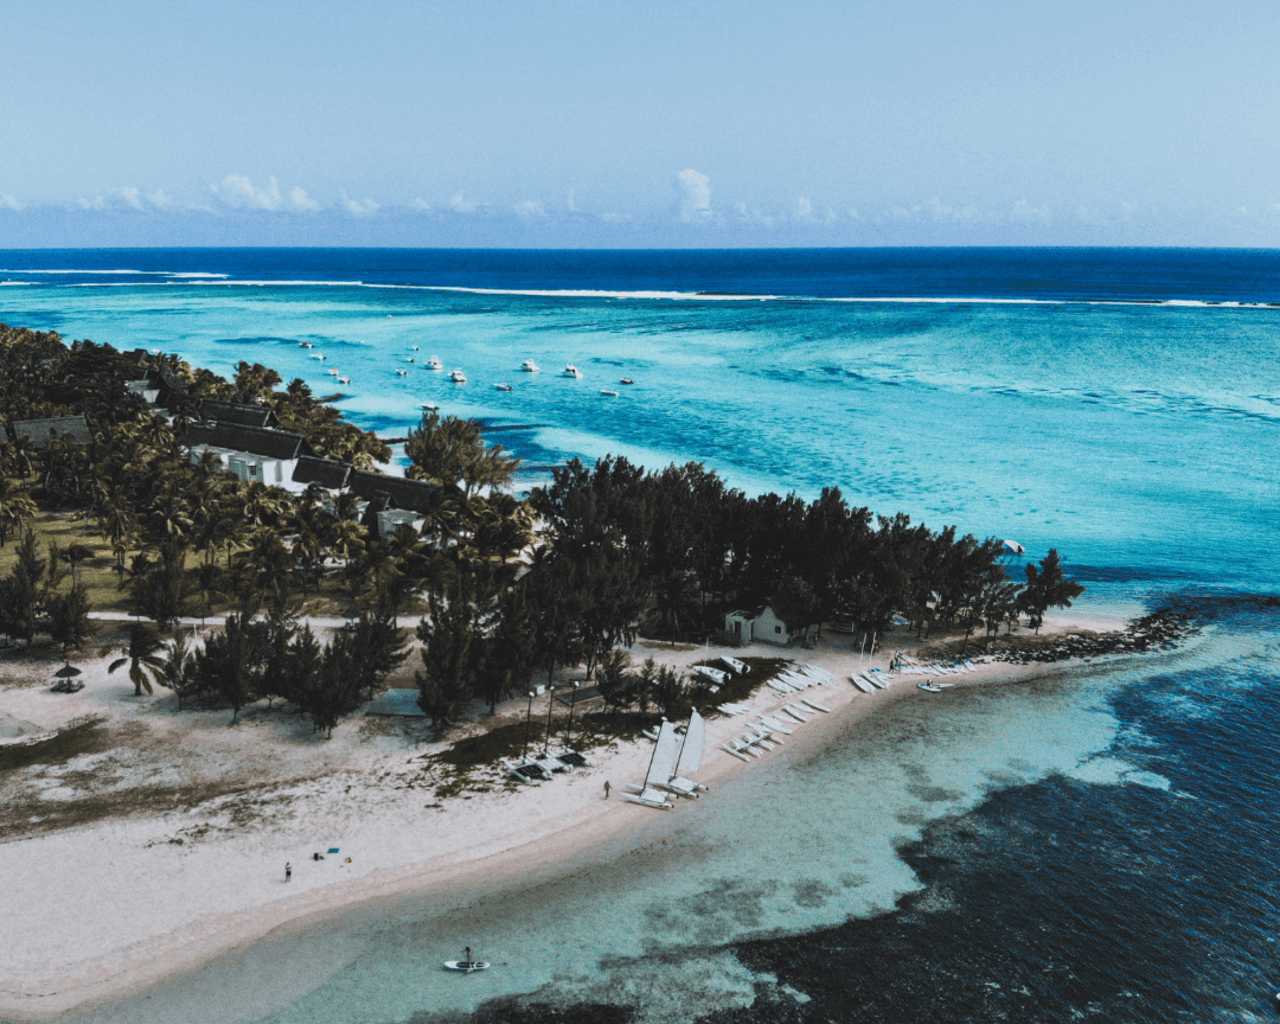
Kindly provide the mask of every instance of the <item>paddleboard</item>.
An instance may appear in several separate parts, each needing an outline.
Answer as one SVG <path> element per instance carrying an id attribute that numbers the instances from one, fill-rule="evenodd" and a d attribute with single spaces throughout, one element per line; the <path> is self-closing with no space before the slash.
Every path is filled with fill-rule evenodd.
<path id="1" fill-rule="evenodd" d="M 446 968 L 453 970 L 468 972 L 479 970 L 484 970 L 490 968 L 490 963 L 483 961 L 445 961 Z"/>

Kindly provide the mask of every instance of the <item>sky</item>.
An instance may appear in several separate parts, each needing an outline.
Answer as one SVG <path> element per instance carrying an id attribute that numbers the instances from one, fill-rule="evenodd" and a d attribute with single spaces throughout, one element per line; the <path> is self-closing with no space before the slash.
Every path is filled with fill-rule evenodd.
<path id="1" fill-rule="evenodd" d="M 432 2 L 405 0 L 166 3 L 44 0 L 7 6 L 0 18 L 0 247 L 171 245 L 323 245 L 665 247 L 924 245 L 1134 245 L 1277 246 L 1280 237 L 1280 2 L 862 2 L 719 0 Z"/>

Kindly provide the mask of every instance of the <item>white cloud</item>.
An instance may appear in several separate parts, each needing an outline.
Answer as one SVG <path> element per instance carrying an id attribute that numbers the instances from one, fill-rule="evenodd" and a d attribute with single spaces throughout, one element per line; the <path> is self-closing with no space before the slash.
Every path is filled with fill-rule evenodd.
<path id="1" fill-rule="evenodd" d="M 0 208 L 16 211 L 22 211 L 26 205 L 10 194 L 4 193 L 0 193 Z"/>
<path id="2" fill-rule="evenodd" d="M 1047 224 L 1051 218 L 1051 214 L 1048 205 L 1032 206 L 1026 199 L 1021 199 L 1015 203 L 1010 212 L 1009 219 L 1014 222 Z"/>
<path id="3" fill-rule="evenodd" d="M 600 219 L 606 223 L 613 224 L 623 224 L 631 222 L 632 218 L 629 214 L 623 214 L 612 212 L 607 212 L 600 215 Z"/>
<path id="4" fill-rule="evenodd" d="M 685 169 L 676 174 L 675 181 L 680 197 L 677 206 L 677 218 L 684 223 L 708 220 L 711 216 L 711 202 L 708 176 L 692 169 Z"/>
<path id="5" fill-rule="evenodd" d="M 135 210 L 143 210 L 140 191 L 137 187 L 119 188 L 118 193 L 125 204 Z"/>
<path id="6" fill-rule="evenodd" d="M 457 213 L 471 213 L 475 212 L 480 208 L 480 204 L 476 200 L 465 198 L 463 191 L 459 190 L 451 199 L 449 205 L 451 210 Z"/>
<path id="7" fill-rule="evenodd" d="M 105 200 L 102 196 L 98 196 L 92 199 L 86 199 L 82 197 L 77 200 L 77 205 L 84 210 L 93 210 L 97 211 L 105 209 L 107 205 Z"/>
<path id="8" fill-rule="evenodd" d="M 268 186 L 264 189 L 256 189 L 248 177 L 241 175 L 227 175 L 220 184 L 210 185 L 210 190 L 227 206 L 233 209 L 302 212 L 320 210 L 320 204 L 309 197 L 303 189 L 296 186 L 285 195 L 281 194 L 277 179 L 273 176 L 269 178 Z"/>
<path id="9" fill-rule="evenodd" d="M 893 220 L 908 220 L 917 221 L 927 217 L 936 222 L 966 222 L 975 219 L 978 214 L 977 209 L 971 206 L 960 208 L 949 207 L 936 198 L 926 203 L 907 208 L 896 206 L 889 209 L 884 216 Z"/>
<path id="10" fill-rule="evenodd" d="M 544 218 L 547 216 L 545 210 L 541 204 L 532 200 L 526 200 L 514 205 L 513 210 L 523 219 L 536 218 Z"/>
<path id="11" fill-rule="evenodd" d="M 859 211 L 855 208 L 849 206 L 846 211 L 847 216 L 852 220 L 856 220 L 860 219 Z"/>
<path id="12" fill-rule="evenodd" d="M 1081 204 L 1076 211 L 1076 217 L 1081 223 L 1093 225 L 1099 225 L 1107 223 L 1107 219 L 1102 214 L 1100 210 L 1096 207 L 1087 207 Z"/>
<path id="13" fill-rule="evenodd" d="M 570 188 L 566 200 L 566 209 L 570 212 L 578 212 L 575 200 L 575 190 Z"/>
<path id="14" fill-rule="evenodd" d="M 810 223 L 814 222 L 812 203 L 806 196 L 801 195 L 797 200 L 795 210 L 794 219 L 802 223 Z"/>
<path id="15" fill-rule="evenodd" d="M 431 211 L 432 206 L 420 198 L 416 198 L 410 205 L 410 208 L 416 211 L 423 212 Z"/>
<path id="16" fill-rule="evenodd" d="M 1132 221 L 1137 211 L 1137 204 L 1124 201 L 1120 201 L 1121 218 L 1126 221 Z"/>
<path id="17" fill-rule="evenodd" d="M 379 204 L 371 199 L 355 200 L 350 198 L 344 193 L 339 203 L 349 215 L 355 217 L 371 216 L 380 208 Z"/>
<path id="18" fill-rule="evenodd" d="M 762 212 L 755 208 L 750 208 L 743 202 L 737 202 L 733 208 L 734 216 L 742 223 L 754 224 L 771 228 L 775 222 L 775 218 Z"/>

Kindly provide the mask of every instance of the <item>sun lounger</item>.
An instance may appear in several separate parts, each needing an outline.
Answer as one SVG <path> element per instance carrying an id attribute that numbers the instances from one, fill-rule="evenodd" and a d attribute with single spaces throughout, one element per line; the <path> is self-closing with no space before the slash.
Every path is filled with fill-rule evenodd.
<path id="1" fill-rule="evenodd" d="M 815 710 L 825 713 L 830 713 L 830 709 L 809 699 L 802 699 L 801 703 Z"/>

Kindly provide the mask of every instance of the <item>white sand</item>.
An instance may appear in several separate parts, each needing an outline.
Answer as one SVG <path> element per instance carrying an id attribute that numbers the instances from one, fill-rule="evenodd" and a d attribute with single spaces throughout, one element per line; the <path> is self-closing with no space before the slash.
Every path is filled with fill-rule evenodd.
<path id="1" fill-rule="evenodd" d="M 85 715 L 104 716 L 122 738 L 119 747 L 76 757 L 62 766 L 14 770 L 3 780 L 5 801 L 50 808 L 93 792 L 142 800 L 150 787 L 232 790 L 180 810 L 119 816 L 0 843 L 0 913 L 6 940 L 0 947 L 0 1017 L 41 1019 L 81 1003 L 145 986 L 292 920 L 404 890 L 454 886 L 470 877 L 505 873 L 515 883 L 537 865 L 556 862 L 594 839 L 624 836 L 642 816 L 660 813 L 618 799 L 624 783 L 642 780 L 652 747 L 645 740 L 591 753 L 595 767 L 511 792 L 495 772 L 492 791 L 450 798 L 442 809 L 422 757 L 439 746 L 415 746 L 424 728 L 355 717 L 338 726 L 331 742 L 315 738 L 300 720 L 255 708 L 233 729 L 226 711 L 177 712 L 172 696 L 136 698 L 123 673 L 107 677 L 105 659 L 85 665 L 87 688 L 74 695 L 49 694 L 46 682 L 0 677 L 0 717 L 51 730 Z M 833 710 L 795 728 L 787 747 L 819 743 L 890 701 L 920 697 L 915 676 L 897 676 L 889 691 L 863 695 L 847 682 L 857 657 L 844 638 L 829 638 L 812 651 L 748 648 L 738 652 L 810 661 L 838 674 L 833 682 L 805 693 Z M 747 718 L 713 718 L 700 780 L 713 785 L 727 774 L 755 768 L 720 750 L 718 744 L 746 729 Z M 949 680 L 963 686 L 1041 675 L 1047 667 L 998 664 Z M 717 653 L 714 649 L 638 645 L 633 655 L 683 667 Z M 1116 629 L 1123 619 L 1096 612 L 1053 617 L 1044 632 Z M 755 719 L 795 699 L 763 686 L 750 701 Z M 502 711 L 523 721 L 525 703 L 515 700 Z M 342 851 L 318 863 L 310 857 L 333 846 Z M 696 813 L 696 804 L 677 801 L 676 815 Z M 534 702 L 534 721 L 547 710 L 546 696 Z M 874 663 L 885 668 L 891 650 L 878 652 Z M 606 778 L 615 789 L 608 802 L 601 795 Z M 284 883 L 284 863 L 293 863 L 292 881 Z"/>

